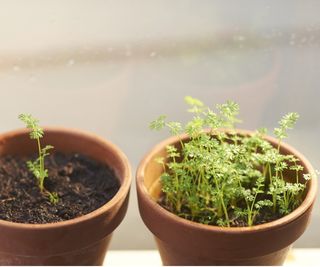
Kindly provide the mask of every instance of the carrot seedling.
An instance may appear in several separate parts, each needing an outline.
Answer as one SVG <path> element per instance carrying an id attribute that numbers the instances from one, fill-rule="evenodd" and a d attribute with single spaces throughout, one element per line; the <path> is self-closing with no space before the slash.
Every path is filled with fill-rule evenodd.
<path id="1" fill-rule="evenodd" d="M 258 130 L 251 135 L 243 135 L 234 128 L 236 123 L 240 122 L 237 116 L 239 112 L 239 105 L 231 100 L 218 106 L 214 109 L 208 107 L 199 100 L 188 96 L 185 100 L 189 106 L 188 111 L 193 114 L 193 118 L 185 124 L 179 122 L 166 120 L 166 116 L 162 115 L 150 124 L 150 129 L 159 130 L 166 127 L 172 135 L 179 136 L 183 133 L 187 133 L 189 137 L 187 143 L 180 138 L 180 146 L 167 146 L 167 157 L 155 159 L 164 169 L 161 179 L 163 198 L 159 201 L 165 208 L 181 217 L 194 221 L 206 224 L 224 226 L 250 226 L 273 220 L 288 214 L 300 205 L 303 199 L 307 181 L 314 175 L 302 173 L 304 167 L 299 164 L 299 159 L 290 154 L 281 154 L 281 141 L 287 137 L 287 130 L 292 129 L 299 117 L 298 113 L 289 113 L 280 120 L 279 127 L 273 131 L 279 141 L 275 147 L 265 139 L 266 129 Z M 286 176 L 289 172 L 292 178 L 289 182 Z M 220 131 L 221 127 L 228 131 Z"/>
<path id="2" fill-rule="evenodd" d="M 49 151 L 54 147 L 50 145 L 43 147 L 42 148 L 40 139 L 44 137 L 44 130 L 38 125 L 39 121 L 33 117 L 29 114 L 20 114 L 19 117 L 20 120 L 25 123 L 27 128 L 31 130 L 29 135 L 31 139 L 36 140 L 37 144 L 38 153 L 38 157 L 33 161 L 27 161 L 27 166 L 30 172 L 34 175 L 37 180 L 39 188 L 42 194 L 47 195 L 49 199 L 52 204 L 56 204 L 59 200 L 57 192 L 49 192 L 44 186 L 44 182 L 48 175 L 48 171 L 45 167 L 45 157 L 49 155 Z"/>

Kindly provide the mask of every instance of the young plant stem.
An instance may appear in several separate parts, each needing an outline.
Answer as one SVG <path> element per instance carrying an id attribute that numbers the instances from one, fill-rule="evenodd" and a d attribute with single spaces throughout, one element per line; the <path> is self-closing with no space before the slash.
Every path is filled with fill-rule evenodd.
<path id="1" fill-rule="evenodd" d="M 42 194 L 44 190 L 44 178 L 45 180 L 43 169 L 44 171 L 44 161 L 41 148 L 41 143 L 39 138 L 37 138 L 38 151 L 39 155 L 40 172 L 39 187 Z"/>
<path id="2" fill-rule="evenodd" d="M 224 202 L 223 193 L 222 193 L 221 197 L 221 201 L 223 209 L 226 222 L 228 227 L 230 227 L 230 222 L 228 212 Z"/>

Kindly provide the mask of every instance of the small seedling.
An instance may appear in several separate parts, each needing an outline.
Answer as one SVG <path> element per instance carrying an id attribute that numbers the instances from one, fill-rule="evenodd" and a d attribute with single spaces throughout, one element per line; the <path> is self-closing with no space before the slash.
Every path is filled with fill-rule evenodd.
<path id="1" fill-rule="evenodd" d="M 206 106 L 199 100 L 188 96 L 184 99 L 190 107 L 188 111 L 194 115 L 192 119 L 184 125 L 179 122 L 166 122 L 166 116 L 162 115 L 150 124 L 151 129 L 158 130 L 167 127 L 172 135 L 179 136 L 183 133 L 187 133 L 190 139 L 185 143 L 180 137 L 181 149 L 171 145 L 167 147 L 167 158 L 157 158 L 156 161 L 163 166 L 163 173 L 161 177 L 162 190 L 164 198 L 160 201 L 164 207 L 181 217 L 194 221 L 206 224 L 224 226 L 250 226 L 279 218 L 291 212 L 300 205 L 305 192 L 306 184 L 312 175 L 308 174 L 302 175 L 303 168 L 296 157 L 292 155 L 283 155 L 280 150 L 282 140 L 287 137 L 287 131 L 293 128 L 299 116 L 297 113 L 289 113 L 282 118 L 274 132 L 278 140 L 278 146 L 274 147 L 264 139 L 267 129 L 261 129 L 250 135 L 239 134 L 235 129 L 235 124 L 241 122 L 237 117 L 239 110 L 239 105 L 232 101 L 216 106 L 216 111 Z M 286 176 L 289 172 L 295 181 L 288 180 Z M 220 131 L 221 127 L 228 131 Z M 306 178 L 303 183 L 301 178 Z"/>
<path id="2" fill-rule="evenodd" d="M 48 145 L 43 148 L 41 147 L 41 143 L 40 139 L 43 137 L 44 133 L 43 129 L 37 124 L 40 122 L 29 114 L 20 114 L 19 117 L 20 120 L 25 123 L 27 128 L 30 129 L 30 135 L 29 133 L 31 139 L 36 140 L 37 144 L 38 154 L 38 158 L 33 161 L 27 161 L 27 166 L 30 171 L 36 177 L 40 191 L 44 194 L 48 196 L 51 203 L 56 204 L 59 200 L 57 192 L 49 192 L 44 186 L 44 182 L 48 175 L 48 171 L 45 167 L 45 157 L 49 155 L 49 152 L 54 146 Z"/>

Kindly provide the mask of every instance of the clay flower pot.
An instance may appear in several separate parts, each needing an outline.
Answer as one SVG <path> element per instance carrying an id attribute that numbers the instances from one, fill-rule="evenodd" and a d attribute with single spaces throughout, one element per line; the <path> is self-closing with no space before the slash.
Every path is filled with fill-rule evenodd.
<path id="1" fill-rule="evenodd" d="M 291 213 L 281 218 L 271 222 L 251 227 L 225 228 L 197 223 L 181 218 L 161 207 L 157 202 L 161 189 L 159 178 L 163 170 L 161 166 L 155 162 L 155 158 L 166 155 L 166 145 L 178 144 L 178 138 L 172 137 L 155 146 L 145 157 L 138 167 L 136 180 L 140 214 L 148 229 L 153 233 L 164 265 L 279 265 L 283 264 L 288 251 L 295 240 L 301 236 L 307 227 L 316 195 L 317 183 L 316 179 L 311 179 L 308 183 L 306 196 L 301 205 Z M 280 150 L 282 154 L 292 154 L 300 160 L 305 172 L 310 174 L 314 171 L 307 159 L 292 147 L 283 143 Z M 276 146 L 277 141 L 271 137 L 265 137 L 269 142 Z M 250 134 L 250 131 L 239 131 L 244 134 Z M 188 137 L 184 136 L 182 140 L 186 141 Z"/>
<path id="2" fill-rule="evenodd" d="M 45 134 L 42 143 L 54 145 L 56 151 L 67 153 L 75 152 L 83 154 L 108 165 L 113 169 L 120 182 L 120 189 L 110 201 L 95 211 L 80 217 L 62 222 L 43 224 L 30 224 L 16 223 L 0 220 L 0 265 L 102 265 L 113 231 L 121 222 L 125 215 L 127 208 L 131 179 L 130 167 L 126 156 L 115 146 L 109 142 L 94 135 L 80 131 L 61 128 L 44 128 Z M 0 135 L 0 155 L 10 154 L 27 156 L 34 153 L 34 142 L 30 140 L 27 130 L 18 130 Z"/>

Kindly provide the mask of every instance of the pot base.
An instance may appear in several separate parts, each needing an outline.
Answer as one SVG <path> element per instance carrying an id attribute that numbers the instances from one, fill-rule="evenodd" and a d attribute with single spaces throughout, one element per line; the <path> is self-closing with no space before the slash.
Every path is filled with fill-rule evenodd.
<path id="1" fill-rule="evenodd" d="M 186 254 L 170 246 L 166 243 L 155 237 L 155 239 L 161 258 L 163 265 L 168 266 L 191 266 L 195 266 L 200 265 L 207 266 L 214 265 L 231 266 L 235 265 L 246 266 L 259 266 L 257 265 L 276 266 L 283 265 L 291 246 L 285 248 L 269 254 L 258 257 L 240 259 L 242 258 L 226 259 L 227 258 L 221 259 L 213 256 L 211 257 L 207 255 L 199 255 L 195 250 L 195 254 Z"/>
<path id="2" fill-rule="evenodd" d="M 53 266 L 62 265 L 71 265 L 84 266 L 89 265 L 100 266 L 103 264 L 106 252 L 110 242 L 112 235 L 108 235 L 107 237 L 100 241 L 86 248 L 68 253 L 58 255 L 41 257 L 37 256 L 36 257 L 24 256 L 12 255 L 8 254 L 0 253 L 0 266 L 17 265 L 49 265 Z"/>

